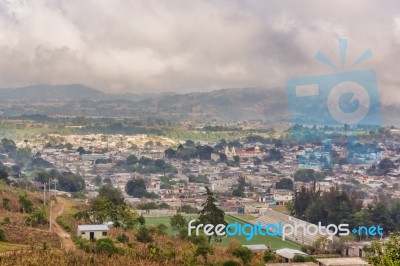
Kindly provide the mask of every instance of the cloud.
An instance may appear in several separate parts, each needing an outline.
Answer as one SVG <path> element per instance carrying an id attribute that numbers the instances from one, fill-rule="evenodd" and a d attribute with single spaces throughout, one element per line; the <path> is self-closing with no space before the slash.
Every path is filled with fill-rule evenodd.
<path id="1" fill-rule="evenodd" d="M 249 0 L 245 1 L 214 0 L 200 1 L 175 0 L 167 1 L 142 0 L 132 1 L 92 0 L 83 1 L 75 0 L 61 2 L 54 0 L 9 0 L 0 2 L 0 87 L 12 87 L 40 83 L 81 83 L 110 92 L 122 92 L 202 91 L 221 88 L 254 86 L 268 88 L 283 88 L 287 78 L 329 73 L 330 69 L 320 64 L 313 58 L 319 49 L 336 62 L 340 60 L 337 43 L 338 38 L 349 38 L 348 62 L 353 61 L 365 50 L 370 48 L 375 56 L 362 66 L 377 69 L 382 99 L 391 104 L 400 103 L 400 93 L 397 87 L 400 81 L 397 59 L 400 55 L 400 4 L 394 0 L 379 3 L 373 0 L 333 1 L 308 0 L 295 2 L 286 0 L 278 1 Z"/>

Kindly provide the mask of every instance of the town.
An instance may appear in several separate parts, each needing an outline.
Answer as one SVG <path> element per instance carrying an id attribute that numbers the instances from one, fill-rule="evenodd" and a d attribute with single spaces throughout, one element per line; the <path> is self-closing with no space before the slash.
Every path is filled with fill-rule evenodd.
<path id="1" fill-rule="evenodd" d="M 181 140 L 152 134 L 120 135 L 91 134 L 82 135 L 41 134 L 31 138 L 18 141 L 4 138 L 1 143 L 3 167 L 10 168 L 10 185 L 28 188 L 49 195 L 55 195 L 90 202 L 99 196 L 99 191 L 104 186 L 109 186 L 122 192 L 124 202 L 135 212 L 156 224 L 165 222 L 171 217 L 182 214 L 196 217 L 207 200 L 207 188 L 217 196 L 219 207 L 230 216 L 252 224 L 277 224 L 282 221 L 293 225 L 297 222 L 307 225 L 318 224 L 317 220 L 329 222 L 318 211 L 312 212 L 307 209 L 312 202 L 304 202 L 306 210 L 299 210 L 301 196 L 310 193 L 338 193 L 337 200 L 344 197 L 350 202 L 356 200 L 360 205 L 354 210 L 361 215 L 363 209 L 373 209 L 374 215 L 385 215 L 380 202 L 388 200 L 393 201 L 400 199 L 400 173 L 398 167 L 400 159 L 400 143 L 399 130 L 392 127 L 382 129 L 378 132 L 369 132 L 363 140 L 374 139 L 374 149 L 367 149 L 368 153 L 351 151 L 351 158 L 345 156 L 354 147 L 371 147 L 360 142 L 344 143 L 341 135 L 319 141 L 307 142 L 295 142 L 284 137 L 284 131 L 279 137 L 253 134 L 229 141 Z M 331 246 L 340 239 L 336 237 L 326 237 L 322 235 L 306 236 L 303 230 L 287 237 L 290 242 L 280 244 L 283 248 L 277 250 L 271 242 L 255 239 L 240 243 L 256 250 L 275 250 L 283 260 L 291 261 L 295 256 L 307 254 L 298 251 L 299 247 L 315 247 L 323 238 Z M 340 252 L 343 256 L 367 258 L 366 248 L 371 244 L 368 233 L 348 240 Z M 377 222 L 383 226 L 386 234 L 399 229 L 396 223 L 398 209 L 393 209 L 394 220 L 383 223 L 377 220 L 364 220 L 367 224 Z M 363 221 L 352 221 L 354 217 L 346 219 L 352 226 Z M 349 159 L 358 163 L 348 163 Z M 111 226 L 113 221 L 107 221 Z"/>

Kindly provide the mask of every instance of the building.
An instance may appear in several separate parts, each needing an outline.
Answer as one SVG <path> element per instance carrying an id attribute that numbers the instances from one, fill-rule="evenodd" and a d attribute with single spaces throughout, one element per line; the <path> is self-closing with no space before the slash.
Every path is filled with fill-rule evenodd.
<path id="1" fill-rule="evenodd" d="M 360 258 L 326 258 L 322 259 L 317 259 L 318 265 L 321 266 L 359 266 L 370 265 L 365 261 Z"/>
<path id="2" fill-rule="evenodd" d="M 107 225 L 103 224 L 98 224 L 96 225 L 78 225 L 78 231 L 77 233 L 78 237 L 81 237 L 88 240 L 93 241 L 97 239 L 104 238 L 108 236 L 108 233 L 109 229 Z"/>
<path id="3" fill-rule="evenodd" d="M 303 256 L 307 255 L 307 254 L 298 250 L 287 248 L 284 248 L 276 250 L 276 254 L 278 254 L 281 258 L 282 262 L 291 262 L 297 254 L 298 255 Z"/>

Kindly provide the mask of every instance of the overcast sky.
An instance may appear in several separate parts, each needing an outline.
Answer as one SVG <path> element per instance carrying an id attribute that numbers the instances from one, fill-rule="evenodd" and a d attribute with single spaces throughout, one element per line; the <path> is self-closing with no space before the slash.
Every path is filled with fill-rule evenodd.
<path id="1" fill-rule="evenodd" d="M 222 88 L 243 87 L 284 88 L 286 80 L 291 77 L 316 75 L 335 72 L 328 67 L 315 60 L 315 54 L 319 50 L 328 56 L 336 64 L 341 65 L 337 40 L 346 37 L 349 41 L 347 62 L 351 64 L 365 49 L 372 49 L 374 56 L 353 70 L 373 68 L 377 71 L 382 100 L 388 103 L 400 103 L 400 62 L 400 2 L 396 0 L 388 1 L 367 0 L 297 1 L 251 0 L 247 1 L 221 0 L 198 1 L 178 0 L 159 1 L 145 0 L 120 1 L 112 0 L 71 0 L 65 1 L 47 0 L 1 0 L 0 5 L 0 87 L 14 87 L 40 83 L 64 84 L 69 83 L 80 83 L 109 92 L 124 92 L 203 91 Z"/>

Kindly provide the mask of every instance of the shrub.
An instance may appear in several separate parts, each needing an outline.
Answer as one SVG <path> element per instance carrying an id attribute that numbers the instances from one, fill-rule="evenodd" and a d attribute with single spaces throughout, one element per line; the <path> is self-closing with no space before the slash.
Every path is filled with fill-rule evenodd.
<path id="1" fill-rule="evenodd" d="M 10 211 L 11 210 L 10 203 L 10 199 L 5 197 L 3 199 L 3 206 L 6 210 Z"/>
<path id="2" fill-rule="evenodd" d="M 2 224 L 4 225 L 12 223 L 11 222 L 10 217 L 4 217 Z"/>
<path id="3" fill-rule="evenodd" d="M 307 256 L 295 255 L 293 259 L 293 262 L 315 262 L 315 259 L 311 256 Z"/>
<path id="4" fill-rule="evenodd" d="M 110 256 L 114 254 L 122 253 L 122 249 L 120 249 L 117 247 L 115 245 L 112 239 L 108 238 L 101 238 L 96 241 L 96 252 L 99 253 L 104 253 L 109 255 Z"/>
<path id="5" fill-rule="evenodd" d="M 136 237 L 139 242 L 145 243 L 149 243 L 153 241 L 153 238 L 151 234 L 149 229 L 144 226 L 140 226 L 138 230 L 137 229 Z"/>
<path id="6" fill-rule="evenodd" d="M 276 255 L 272 252 L 268 250 L 264 252 L 263 259 L 266 262 L 275 262 L 276 259 Z"/>
<path id="7" fill-rule="evenodd" d="M 229 261 L 226 261 L 221 265 L 226 266 L 240 266 L 240 263 L 236 262 L 238 261 L 231 260 L 227 260 Z"/>
<path id="8" fill-rule="evenodd" d="M 56 218 L 56 222 L 66 231 L 70 233 L 72 232 L 71 227 L 68 222 L 63 216 L 60 216 Z"/>
<path id="9" fill-rule="evenodd" d="M 0 241 L 3 242 L 7 242 L 6 236 L 5 235 L 5 231 L 2 229 L 0 229 Z"/>
<path id="10" fill-rule="evenodd" d="M 234 239 L 230 241 L 228 247 L 227 246 L 227 251 L 230 253 L 232 253 L 234 249 L 240 247 L 241 245 L 241 243 L 237 240 Z"/>
<path id="11" fill-rule="evenodd" d="M 51 244 L 47 241 L 43 241 L 42 244 L 42 249 L 44 250 L 48 250 L 51 246 Z"/>
<path id="12" fill-rule="evenodd" d="M 241 247 L 235 248 L 233 251 L 233 255 L 241 259 L 244 265 L 247 265 L 251 260 L 252 253 L 250 249 L 246 247 L 242 246 Z"/>
<path id="13" fill-rule="evenodd" d="M 168 227 L 164 224 L 160 224 L 158 225 L 157 225 L 156 229 L 157 229 L 156 231 L 157 235 L 166 235 L 167 233 L 167 231 Z"/>
<path id="14" fill-rule="evenodd" d="M 121 243 L 125 243 L 129 242 L 129 237 L 125 234 L 124 233 L 119 235 L 115 238 Z"/>

